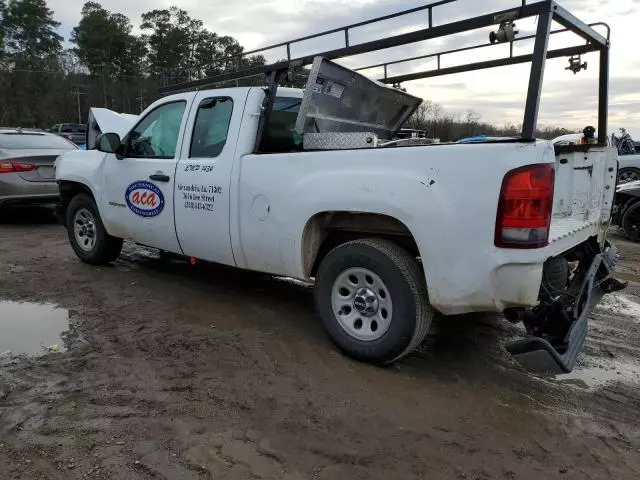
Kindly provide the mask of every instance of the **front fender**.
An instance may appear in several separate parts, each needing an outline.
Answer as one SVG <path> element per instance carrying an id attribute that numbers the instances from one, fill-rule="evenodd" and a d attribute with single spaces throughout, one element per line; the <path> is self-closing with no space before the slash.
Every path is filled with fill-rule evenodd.
<path id="1" fill-rule="evenodd" d="M 88 151 L 75 151 L 64 154 L 57 159 L 55 165 L 55 178 L 57 183 L 66 182 L 71 182 L 83 185 L 90 190 L 98 204 L 101 199 L 102 190 L 100 181 L 102 168 L 106 154 L 95 150 Z"/>

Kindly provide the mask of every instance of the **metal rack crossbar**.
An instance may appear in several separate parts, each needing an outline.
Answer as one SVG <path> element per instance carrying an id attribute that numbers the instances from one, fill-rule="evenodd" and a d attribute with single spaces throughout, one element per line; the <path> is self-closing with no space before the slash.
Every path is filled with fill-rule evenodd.
<path id="1" fill-rule="evenodd" d="M 240 56 L 223 58 L 215 61 L 230 61 L 238 65 L 238 69 L 199 79 L 161 88 L 160 92 L 164 94 L 202 88 L 222 83 L 266 74 L 269 79 L 268 97 L 265 107 L 267 116 L 273 105 L 276 87 L 285 76 L 297 68 L 311 64 L 317 55 L 333 60 L 386 49 L 498 25 L 504 25 L 523 18 L 537 17 L 537 29 L 534 35 L 510 39 L 510 51 L 508 57 L 444 68 L 440 68 L 439 61 L 442 55 L 486 47 L 491 44 L 483 44 L 359 68 L 359 70 L 390 65 L 423 58 L 436 57 L 438 61 L 438 69 L 390 77 L 386 76 L 380 81 L 393 84 L 419 79 L 531 62 L 531 67 L 521 135 L 523 139 L 534 140 L 546 58 L 568 57 L 599 51 L 598 134 L 598 143 L 606 144 L 607 132 L 609 78 L 609 27 L 603 23 L 588 25 L 557 4 L 554 0 L 546 0 L 530 4 L 525 0 L 517 7 L 440 25 L 433 25 L 433 9 L 457 0 L 442 0 L 419 7 L 280 43 L 259 49 L 245 52 Z M 348 38 L 351 29 L 426 10 L 428 14 L 427 28 L 357 44 L 351 44 Z M 345 46 L 339 48 L 291 59 L 291 46 L 296 43 L 344 31 Z M 267 65 L 244 69 L 240 68 L 242 58 L 262 53 L 280 47 L 287 47 L 287 60 Z M 584 44 L 558 49 L 548 50 L 550 35 L 570 31 L 586 40 Z M 524 55 L 513 55 L 513 42 L 535 39 L 533 53 Z M 593 28 L 598 25 L 606 26 L 607 32 L 605 37 Z M 551 30 L 553 20 L 563 26 L 564 30 Z M 202 69 L 203 65 L 194 68 Z"/>

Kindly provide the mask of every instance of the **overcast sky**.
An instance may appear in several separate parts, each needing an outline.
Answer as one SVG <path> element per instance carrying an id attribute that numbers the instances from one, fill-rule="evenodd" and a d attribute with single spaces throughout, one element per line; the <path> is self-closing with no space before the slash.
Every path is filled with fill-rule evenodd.
<path id="1" fill-rule="evenodd" d="M 248 50 L 418 6 L 433 0 L 244 0 L 240 2 L 216 0 L 137 0 L 102 0 L 102 5 L 108 10 L 126 14 L 137 27 L 142 12 L 175 5 L 186 10 L 194 17 L 200 18 L 211 31 L 236 37 Z M 640 141 L 640 55 L 638 30 L 640 26 L 640 0 L 562 0 L 558 2 L 587 23 L 605 21 L 612 27 L 610 118 L 610 131 L 625 126 L 636 139 Z M 449 111 L 463 115 L 469 108 L 478 111 L 484 121 L 500 124 L 507 122 L 521 123 L 530 66 L 526 64 L 410 82 L 404 85 L 409 92 L 441 104 Z M 547 61 L 539 123 L 580 129 L 589 124 L 597 125 L 597 88 L 598 56 L 593 53 L 582 58 L 589 63 L 588 70 L 575 75 L 563 69 L 569 64 L 565 58 Z M 464 46 L 487 41 L 490 28 L 465 35 L 424 42 L 346 60 L 345 65 L 357 67 Z M 434 9 L 434 25 L 520 5 L 522 0 L 460 0 Z M 351 44 L 423 28 L 428 15 L 424 12 L 388 21 L 374 27 L 368 26 L 353 30 L 350 35 Z M 61 24 L 61 32 L 66 38 L 79 19 L 84 0 L 47 0 Z M 503 56 L 509 47 L 501 46 L 443 57 L 442 67 Z M 342 46 L 343 36 L 336 35 L 300 44 L 292 49 L 293 56 L 318 52 Z M 390 67 L 389 75 L 432 69 L 436 64 L 431 61 L 417 61 Z M 578 44 L 582 41 L 571 35 L 562 34 L 552 37 L 550 48 Z M 535 32 L 535 24 L 528 19 L 516 23 L 522 35 Z M 516 53 L 530 53 L 534 44 L 523 41 Z M 270 60 L 285 57 L 285 50 L 271 52 Z M 377 79 L 381 71 L 371 70 L 366 73 Z"/>

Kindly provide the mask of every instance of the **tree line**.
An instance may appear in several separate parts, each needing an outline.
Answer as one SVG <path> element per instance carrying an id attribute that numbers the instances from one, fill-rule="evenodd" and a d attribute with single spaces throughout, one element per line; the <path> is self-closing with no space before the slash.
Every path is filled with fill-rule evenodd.
<path id="1" fill-rule="evenodd" d="M 131 20 L 123 14 L 111 12 L 95 1 L 88 1 L 82 6 L 80 22 L 73 28 L 68 40 L 73 47 L 64 49 L 64 38 L 58 33 L 59 25 L 45 0 L 0 0 L 0 126 L 15 126 L 47 128 L 56 123 L 73 122 L 85 123 L 90 106 L 101 106 L 121 112 L 138 113 L 159 97 L 159 88 L 169 83 L 177 83 L 240 68 L 246 68 L 266 64 L 262 55 L 242 56 L 244 49 L 235 38 L 208 31 L 201 20 L 193 18 L 185 10 L 175 7 L 152 10 L 140 16 L 140 34 L 134 33 Z M 406 126 L 427 131 L 428 135 L 447 141 L 480 134 L 493 135 L 518 135 L 520 129 L 512 124 L 501 127 L 482 122 L 479 113 L 470 110 L 463 118 L 448 113 L 438 104 L 426 100 Z M 551 138 L 569 131 L 555 128 L 538 132 L 542 137 Z M 263 78 L 245 80 L 241 84 L 262 84 Z"/>
<path id="2" fill-rule="evenodd" d="M 60 122 L 86 121 L 89 106 L 100 106 L 123 112 L 137 113 L 160 96 L 157 90 L 164 85 L 189 80 L 195 75 L 211 75 L 233 69 L 262 65 L 266 62 L 263 56 L 240 57 L 245 49 L 232 36 L 222 36 L 205 28 L 202 21 L 191 17 L 185 10 L 175 7 L 153 10 L 142 14 L 140 21 L 141 35 L 134 34 L 131 20 L 123 14 L 109 11 L 95 1 L 87 1 L 81 9 L 81 18 L 68 39 L 73 47 L 64 49 L 64 38 L 58 33 L 59 25 L 45 0 L 0 0 L 0 125 L 44 128 Z"/>
<path id="3" fill-rule="evenodd" d="M 438 138 L 442 141 L 456 141 L 460 139 L 481 135 L 500 137 L 505 136 L 510 137 L 521 135 L 522 126 L 508 123 L 500 126 L 481 121 L 481 115 L 473 110 L 469 110 L 463 115 L 456 115 L 448 112 L 439 104 L 425 99 L 420 106 L 406 123 L 405 127 L 426 131 L 428 137 Z M 537 129 L 536 138 L 551 139 L 574 132 L 565 128 L 547 126 Z"/>

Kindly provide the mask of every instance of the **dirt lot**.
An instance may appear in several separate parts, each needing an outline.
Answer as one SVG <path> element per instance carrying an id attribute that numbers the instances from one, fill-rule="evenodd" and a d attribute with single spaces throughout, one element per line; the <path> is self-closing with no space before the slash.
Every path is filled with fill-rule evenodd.
<path id="1" fill-rule="evenodd" d="M 0 477 L 31 479 L 307 479 L 639 479 L 640 472 L 640 246 L 614 238 L 621 251 L 620 277 L 634 282 L 624 293 L 607 299 L 596 313 L 580 368 L 568 379 L 540 379 L 523 372 L 503 351 L 503 344 L 520 330 L 497 318 L 478 316 L 440 319 L 421 350 L 391 368 L 374 368 L 344 358 L 330 345 L 313 314 L 310 288 L 262 275 L 163 259 L 151 250 L 128 246 L 122 258 L 110 268 L 97 268 L 79 263 L 68 245 L 64 229 L 49 220 L 48 212 L 30 211 L 13 215 L 0 224 L 0 300 L 50 303 L 68 310 L 70 329 L 65 338 L 67 351 L 35 357 L 0 357 Z M 0 302 L 0 336 L 10 330 L 3 322 Z"/>

